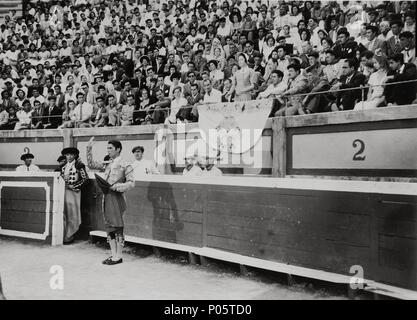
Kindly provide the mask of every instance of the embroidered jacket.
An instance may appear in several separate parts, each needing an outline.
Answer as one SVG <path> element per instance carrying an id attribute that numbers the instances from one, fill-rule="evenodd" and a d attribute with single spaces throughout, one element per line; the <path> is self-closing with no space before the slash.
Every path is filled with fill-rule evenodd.
<path id="1" fill-rule="evenodd" d="M 76 160 L 71 163 L 68 163 L 61 168 L 61 175 L 64 179 L 66 185 L 71 185 L 73 186 L 75 190 L 80 190 L 88 181 L 88 176 L 86 171 L 85 166 L 80 160 Z"/>

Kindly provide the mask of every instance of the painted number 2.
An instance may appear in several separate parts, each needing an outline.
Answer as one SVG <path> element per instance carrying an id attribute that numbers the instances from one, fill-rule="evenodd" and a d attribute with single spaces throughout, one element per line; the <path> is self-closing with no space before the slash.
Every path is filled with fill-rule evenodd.
<path id="1" fill-rule="evenodd" d="M 363 156 L 359 156 L 364 152 L 365 148 L 365 144 L 362 140 L 358 139 L 357 139 L 353 141 L 353 147 L 355 148 L 359 147 L 359 150 L 354 154 L 353 159 L 355 161 L 364 161 L 366 157 L 365 155 Z"/>

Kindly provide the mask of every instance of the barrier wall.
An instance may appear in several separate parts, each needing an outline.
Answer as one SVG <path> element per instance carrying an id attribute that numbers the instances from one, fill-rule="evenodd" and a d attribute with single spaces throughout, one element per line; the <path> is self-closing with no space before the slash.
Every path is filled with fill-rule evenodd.
<path id="1" fill-rule="evenodd" d="M 58 173 L 33 173 L 29 176 L 27 173 L 7 172 L 0 172 L 0 235 L 33 239 L 43 241 L 49 244 L 56 245 L 62 244 L 63 238 L 63 227 L 64 181 L 60 178 Z"/>
<path id="2" fill-rule="evenodd" d="M 367 178 L 383 177 L 417 178 L 417 145 L 414 138 L 417 134 L 417 108 L 413 106 L 397 106 L 372 110 L 314 114 L 301 116 L 274 118 L 268 120 L 258 143 L 250 150 L 243 154 L 231 154 L 220 160 L 219 166 L 225 174 L 267 176 L 291 177 L 308 176 L 358 177 Z M 181 173 L 184 168 L 184 157 L 188 148 L 202 141 L 197 123 L 182 125 L 154 125 L 123 127 L 52 130 L 14 131 L 0 131 L 0 170 L 9 170 L 20 164 L 20 156 L 27 147 L 35 156 L 35 163 L 44 169 L 51 170 L 55 167 L 57 157 L 63 147 L 74 146 L 80 149 L 81 157 L 85 162 L 86 145 L 91 136 L 95 136 L 94 153 L 97 159 L 102 159 L 106 152 L 106 142 L 111 139 L 120 139 L 124 147 L 122 154 L 126 160 L 133 160 L 132 146 L 141 145 L 145 147 L 144 159 L 153 159 L 158 162 L 159 171 L 168 174 Z"/>
<path id="3" fill-rule="evenodd" d="M 145 239 L 198 248 L 212 248 L 227 253 L 236 254 L 311 269 L 352 276 L 351 271 L 352 266 L 360 266 L 363 270 L 365 279 L 410 289 L 417 290 L 417 184 L 378 182 L 321 180 L 313 179 L 249 178 L 226 177 L 222 179 L 164 176 L 155 176 L 136 182 L 135 188 L 127 193 L 127 210 L 124 217 L 126 234 L 129 241 L 142 243 Z M 100 208 L 101 196 L 95 198 L 85 210 L 90 212 L 91 230 L 104 230 Z"/>

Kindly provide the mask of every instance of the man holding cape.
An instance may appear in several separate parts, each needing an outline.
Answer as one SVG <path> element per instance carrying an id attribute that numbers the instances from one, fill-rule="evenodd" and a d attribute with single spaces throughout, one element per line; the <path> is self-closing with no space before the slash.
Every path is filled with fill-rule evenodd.
<path id="1" fill-rule="evenodd" d="M 96 180 L 103 192 L 102 210 L 107 234 L 107 239 L 110 245 L 111 252 L 112 256 L 103 261 L 103 264 L 110 265 L 118 264 L 123 262 L 122 257 L 122 251 L 124 243 L 123 227 L 124 229 L 123 216 L 126 209 L 126 203 L 124 193 L 133 188 L 135 184 L 134 179 L 134 175 L 132 167 L 125 161 L 121 157 L 122 145 L 120 141 L 114 140 L 108 141 L 107 152 L 110 158 L 109 162 L 104 164 L 105 168 L 103 177 L 96 174 Z M 87 145 L 87 164 L 90 169 L 103 170 L 103 163 L 94 161 L 92 154 L 92 148 L 94 137 L 92 137 Z"/>

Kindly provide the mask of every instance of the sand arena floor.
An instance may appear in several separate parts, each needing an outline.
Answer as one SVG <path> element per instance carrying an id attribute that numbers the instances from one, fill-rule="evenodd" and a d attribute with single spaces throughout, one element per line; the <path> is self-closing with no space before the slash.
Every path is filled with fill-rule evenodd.
<path id="1" fill-rule="evenodd" d="M 92 244 L 86 241 L 82 241 L 69 246 L 52 247 L 29 241 L 0 238 L 0 274 L 2 279 L 4 293 L 7 299 L 152 299 L 226 299 L 346 299 L 345 296 L 327 292 L 323 289 L 313 289 L 300 285 L 289 287 L 269 279 L 253 275 L 247 277 L 241 276 L 235 266 L 223 267 L 214 264 L 204 267 L 196 265 L 189 265 L 185 255 L 155 257 L 149 248 L 139 248 L 135 246 L 127 246 L 123 264 L 112 266 L 106 266 L 101 263 L 109 254 L 105 244 Z M 50 272 L 52 266 L 62 266 L 64 288 L 55 290 L 50 288 L 50 279 L 55 275 Z"/>

